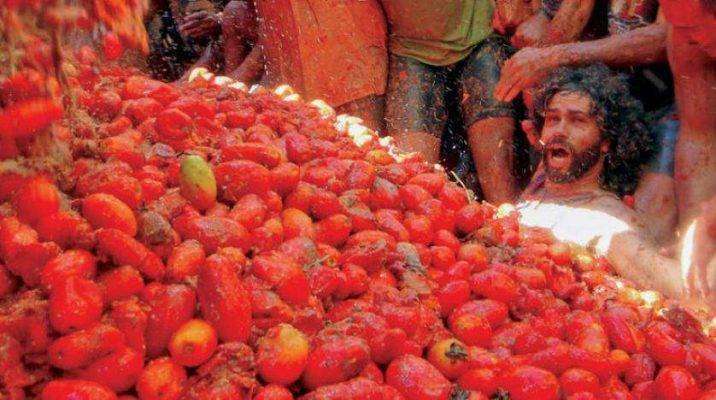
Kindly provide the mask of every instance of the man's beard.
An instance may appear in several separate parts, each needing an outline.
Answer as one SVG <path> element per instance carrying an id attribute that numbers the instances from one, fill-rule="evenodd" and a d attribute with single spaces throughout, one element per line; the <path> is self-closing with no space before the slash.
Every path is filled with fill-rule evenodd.
<path id="1" fill-rule="evenodd" d="M 583 176 L 601 160 L 601 142 L 597 142 L 588 148 L 580 152 L 576 152 L 573 146 L 568 141 L 558 138 L 546 144 L 542 150 L 542 156 L 547 178 L 552 182 L 561 184 L 575 181 Z M 550 168 L 549 157 L 551 147 L 557 144 L 567 149 L 572 158 L 569 166 L 566 171 L 554 169 Z"/>

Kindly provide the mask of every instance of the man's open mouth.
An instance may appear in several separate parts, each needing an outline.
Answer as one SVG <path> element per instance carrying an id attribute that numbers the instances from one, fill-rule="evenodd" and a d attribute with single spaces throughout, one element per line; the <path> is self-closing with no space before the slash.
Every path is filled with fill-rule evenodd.
<path id="1" fill-rule="evenodd" d="M 558 144 L 550 145 L 547 150 L 550 158 L 557 159 L 563 159 L 569 157 L 571 154 L 571 150 L 566 146 Z"/>

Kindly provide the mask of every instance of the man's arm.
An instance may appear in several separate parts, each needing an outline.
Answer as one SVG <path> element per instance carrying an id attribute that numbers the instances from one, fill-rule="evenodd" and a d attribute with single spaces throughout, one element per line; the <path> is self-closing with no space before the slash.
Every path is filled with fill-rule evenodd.
<path id="1" fill-rule="evenodd" d="M 595 0 L 564 0 L 561 5 L 555 16 L 550 23 L 544 37 L 536 45 L 542 47 L 556 44 L 572 42 L 578 40 L 589 20 L 594 8 Z"/>
<path id="2" fill-rule="evenodd" d="M 265 68 L 263 54 L 261 46 L 257 44 L 252 49 L 239 66 L 227 74 L 230 77 L 241 82 L 248 84 L 258 81 L 263 74 Z"/>
<path id="3" fill-rule="evenodd" d="M 501 79 L 496 88 L 496 97 L 502 101 L 511 101 L 523 90 L 533 86 L 542 80 L 551 71 L 557 67 L 583 65 L 601 62 L 613 67 L 644 65 L 666 60 L 666 44 L 667 26 L 663 23 L 656 23 L 646 27 L 638 28 L 625 33 L 594 41 L 561 44 L 546 48 L 528 48 L 521 50 L 506 62 L 502 70 Z"/>
<path id="4" fill-rule="evenodd" d="M 646 240 L 634 231 L 627 231 L 615 235 L 611 240 L 606 256 L 617 274 L 633 282 L 643 289 L 649 289 L 658 291 L 667 296 L 676 299 L 684 299 L 687 293 L 684 279 L 681 274 L 681 269 L 678 261 L 661 255 L 653 244 Z"/>
<path id="5" fill-rule="evenodd" d="M 588 22 L 594 8 L 595 0 L 564 0 L 554 17 L 550 20 L 543 11 L 539 11 L 524 23 L 519 26 L 511 40 L 513 45 L 518 48 L 531 47 L 542 47 L 556 44 L 569 42 L 577 40 Z"/>

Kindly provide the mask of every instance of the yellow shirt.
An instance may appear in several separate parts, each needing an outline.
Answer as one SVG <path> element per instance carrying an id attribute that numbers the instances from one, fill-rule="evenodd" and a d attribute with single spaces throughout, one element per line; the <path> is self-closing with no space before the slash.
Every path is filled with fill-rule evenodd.
<path id="1" fill-rule="evenodd" d="M 493 32 L 491 25 L 493 6 L 491 0 L 381 0 L 390 26 L 389 51 L 394 54 L 413 58 L 429 65 L 442 66 L 453 64 L 465 58 L 473 48 Z"/>

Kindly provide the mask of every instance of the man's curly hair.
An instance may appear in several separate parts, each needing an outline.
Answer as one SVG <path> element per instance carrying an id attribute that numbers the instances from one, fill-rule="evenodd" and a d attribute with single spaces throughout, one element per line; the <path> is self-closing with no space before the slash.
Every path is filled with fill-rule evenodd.
<path id="1" fill-rule="evenodd" d="M 602 138 L 608 140 L 610 146 L 605 158 L 604 169 L 599 181 L 602 188 L 616 193 L 621 196 L 635 191 L 641 171 L 641 166 L 648 161 L 652 154 L 655 140 L 644 119 L 644 112 L 642 104 L 630 95 L 629 87 L 624 77 L 616 74 L 602 63 L 580 68 L 559 68 L 552 72 L 539 87 L 535 98 L 532 118 L 538 133 L 543 129 L 545 113 L 552 98 L 559 93 L 583 93 L 592 99 L 591 111 L 602 131 Z"/>

